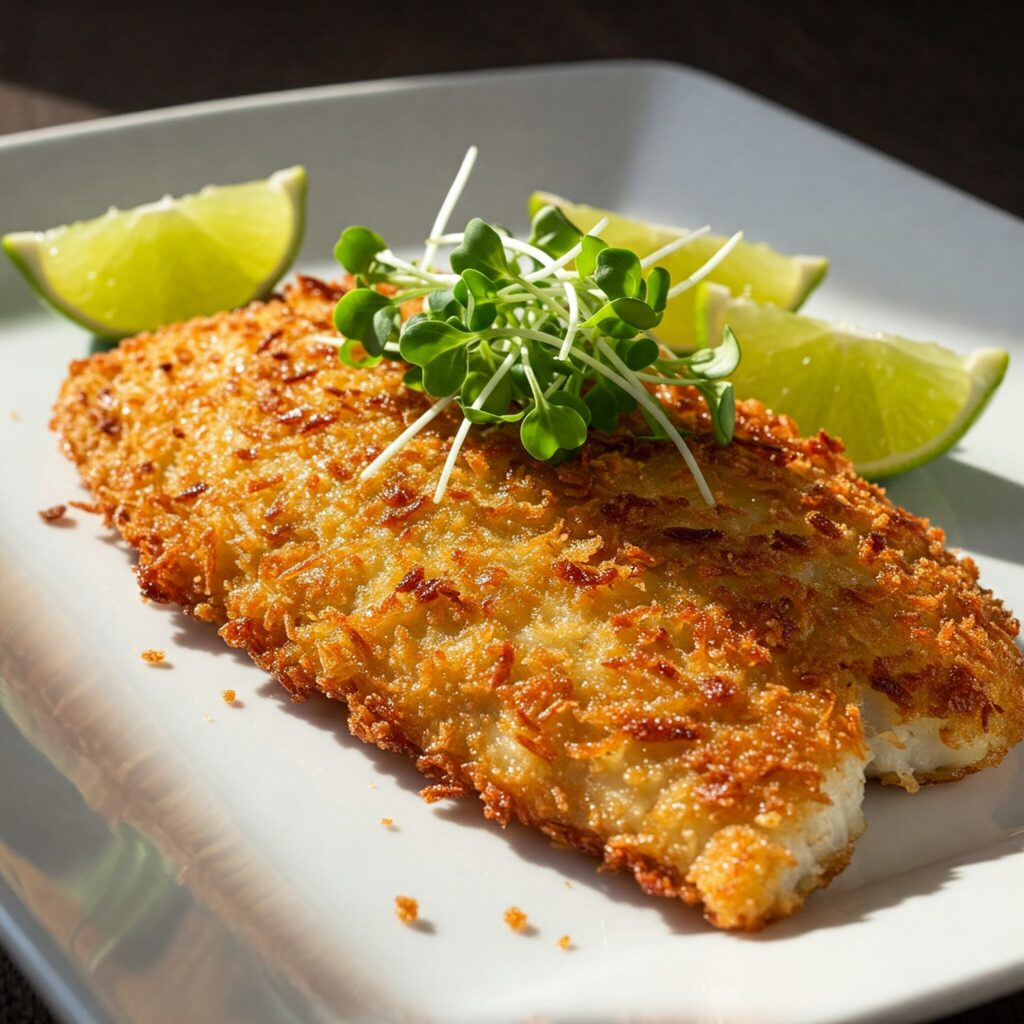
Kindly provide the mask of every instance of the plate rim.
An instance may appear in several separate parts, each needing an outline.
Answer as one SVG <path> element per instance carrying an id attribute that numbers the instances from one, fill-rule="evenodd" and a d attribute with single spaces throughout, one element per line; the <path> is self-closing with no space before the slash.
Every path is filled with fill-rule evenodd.
<path id="1" fill-rule="evenodd" d="M 58 141 L 121 128 L 143 127 L 274 106 L 353 97 L 418 88 L 430 88 L 485 79 L 507 77 L 531 77 L 538 74 L 586 74 L 595 72 L 648 71 L 707 81 L 768 107 L 848 145 L 859 149 L 1024 227 L 1024 218 L 930 172 L 773 99 L 711 71 L 683 62 L 664 58 L 628 57 L 561 61 L 480 68 L 443 72 L 388 76 L 382 78 L 275 90 L 176 104 L 131 112 L 110 114 L 0 135 L 0 153 L 31 144 Z"/>
<path id="2" fill-rule="evenodd" d="M 158 127 L 167 123 L 276 107 L 298 107 L 310 102 L 341 100 L 384 93 L 452 85 L 466 86 L 483 79 L 529 77 L 546 74 L 583 76 L 597 72 L 650 72 L 708 81 L 773 108 L 833 138 L 863 150 L 983 208 L 995 212 L 1024 228 L 1024 220 L 1011 212 L 811 118 L 705 70 L 667 60 L 634 58 L 626 59 L 573 61 L 405 76 L 273 91 L 177 105 L 0 135 L 0 162 L 13 150 L 138 127 Z M 96 1009 L 92 992 L 60 949 L 46 950 L 52 943 L 37 923 L 37 919 L 9 885 L 0 878 L 0 936 L 9 956 L 26 974 L 54 1012 L 68 1020 L 113 1021 L 114 1017 Z M 906 1019 L 908 1012 L 916 1017 L 937 1012 L 949 1013 L 976 1003 L 979 992 L 984 1002 L 1024 986 L 1024 950 L 1016 960 L 982 973 L 963 977 L 901 1002 L 832 1019 L 853 1024 L 865 1021 Z"/>

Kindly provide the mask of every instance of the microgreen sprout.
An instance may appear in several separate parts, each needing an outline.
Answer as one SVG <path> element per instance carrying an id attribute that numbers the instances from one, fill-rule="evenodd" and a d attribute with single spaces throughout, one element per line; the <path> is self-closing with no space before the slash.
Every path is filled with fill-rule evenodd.
<path id="1" fill-rule="evenodd" d="M 677 356 L 660 345 L 652 332 L 660 324 L 667 302 L 711 273 L 741 239 L 739 231 L 686 279 L 674 285 L 659 261 L 708 232 L 704 226 L 641 258 L 631 250 L 610 246 L 600 236 L 604 219 L 584 234 L 556 206 L 545 206 L 534 215 L 530 238 L 524 241 L 476 217 L 461 232 L 447 233 L 448 222 L 471 172 L 478 151 L 471 146 L 437 214 L 419 263 L 397 257 L 378 234 L 360 225 L 345 228 L 335 248 L 335 256 L 356 281 L 335 306 L 334 323 L 343 338 L 338 357 L 349 366 L 374 366 L 385 358 L 409 363 L 404 384 L 437 400 L 362 470 L 363 480 L 373 476 L 439 414 L 456 404 L 464 417 L 450 447 L 433 497 L 441 502 L 468 431 L 475 425 L 517 424 L 522 445 L 533 458 L 557 462 L 578 453 L 591 430 L 613 431 L 622 416 L 641 411 L 653 439 L 669 440 L 679 450 L 706 504 L 716 501 L 680 429 L 674 425 L 650 385 L 694 386 L 708 406 L 715 441 L 723 446 L 732 439 L 735 398 L 727 378 L 740 362 L 739 344 L 727 327 L 721 345 Z M 433 265 L 442 247 L 450 247 L 450 272 L 438 272 Z M 400 309 L 412 299 L 422 311 L 404 320 Z"/>

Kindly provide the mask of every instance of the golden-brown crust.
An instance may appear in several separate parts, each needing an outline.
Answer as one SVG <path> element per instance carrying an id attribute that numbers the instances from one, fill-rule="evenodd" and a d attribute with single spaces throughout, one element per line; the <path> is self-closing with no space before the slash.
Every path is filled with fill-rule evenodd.
<path id="1" fill-rule="evenodd" d="M 115 350 L 72 364 L 52 420 L 105 517 L 139 552 L 139 587 L 152 600 L 178 603 L 279 678 L 296 700 L 318 691 L 348 703 L 350 730 L 363 740 L 413 757 L 431 779 L 428 798 L 479 792 L 489 818 L 504 823 L 513 816 L 635 875 L 646 890 L 698 900 L 687 873 L 712 834 L 732 826 L 771 836 L 758 821 L 796 822 L 828 802 L 822 782 L 866 750 L 857 708 L 862 686 L 884 695 L 901 719 L 938 714 L 946 720 L 951 746 L 985 731 L 995 760 L 1022 734 L 1024 668 L 1013 640 L 1018 626 L 997 600 L 977 587 L 975 567 L 944 550 L 941 532 L 888 502 L 880 489 L 856 477 L 832 438 L 800 438 L 793 423 L 753 402 L 739 403 L 735 444 L 716 448 L 699 395 L 670 388 L 659 397 L 686 428 L 719 505 L 706 509 L 675 451 L 626 431 L 594 435 L 577 460 L 553 467 L 526 458 L 512 429 L 472 431 L 441 506 L 429 496 L 458 419 L 443 413 L 372 481 L 357 474 L 427 403 L 401 385 L 401 368 L 347 369 L 317 335 L 334 334 L 329 313 L 341 288 L 302 277 L 282 298 L 127 340 Z M 758 918 L 736 913 L 731 926 L 754 927 L 787 908 L 773 903 Z"/>

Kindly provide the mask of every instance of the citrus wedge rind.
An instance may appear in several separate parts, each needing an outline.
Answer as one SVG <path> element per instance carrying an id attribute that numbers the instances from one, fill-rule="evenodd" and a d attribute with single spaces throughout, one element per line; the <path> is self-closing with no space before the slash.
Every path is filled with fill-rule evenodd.
<path id="1" fill-rule="evenodd" d="M 42 231 L 13 232 L 2 237 L 3 248 L 35 291 L 60 313 L 101 337 L 116 338 L 169 323 L 233 308 L 267 295 L 294 260 L 302 238 L 305 220 L 306 176 L 303 167 L 291 167 L 260 181 L 224 186 L 209 186 L 197 193 L 176 199 L 169 197 L 124 211 L 112 209 L 100 217 Z"/>

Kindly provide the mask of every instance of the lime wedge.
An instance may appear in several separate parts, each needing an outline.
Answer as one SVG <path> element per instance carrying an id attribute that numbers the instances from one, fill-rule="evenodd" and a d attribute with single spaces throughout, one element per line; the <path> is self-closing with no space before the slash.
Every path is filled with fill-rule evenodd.
<path id="1" fill-rule="evenodd" d="M 112 209 L 101 217 L 40 232 L 16 232 L 3 236 L 2 246 L 33 288 L 60 312 L 100 336 L 116 338 L 163 324 L 233 308 L 266 295 L 294 260 L 303 232 L 307 174 L 302 167 L 291 167 L 260 181 L 219 187 L 208 186 L 196 194 L 176 199 L 169 197 L 125 211 Z"/>
<path id="2" fill-rule="evenodd" d="M 733 297 L 725 287 L 704 283 L 697 290 L 697 332 L 702 344 L 717 344 L 727 323 L 733 330 L 743 351 L 740 366 L 731 377 L 738 397 L 756 397 L 773 410 L 793 416 L 804 435 L 823 429 L 841 439 L 861 475 L 877 478 L 908 470 L 941 455 L 959 440 L 983 410 L 1003 378 L 1010 358 L 1004 349 L 985 348 L 963 357 L 937 344 L 909 340 L 889 334 L 867 332 L 853 326 L 814 319 Z"/>
<path id="3" fill-rule="evenodd" d="M 770 302 L 787 309 L 797 309 L 822 279 L 829 267 L 825 257 L 782 255 L 766 245 L 741 242 L 706 279 L 726 286 L 736 295 L 746 294 L 756 302 Z M 612 212 L 576 203 L 546 192 L 534 192 L 529 199 L 530 216 L 545 204 L 556 205 L 580 230 L 587 231 L 603 217 L 608 217 L 608 224 L 599 234 L 610 245 L 630 248 L 642 258 L 687 233 L 685 228 L 663 226 L 627 218 Z M 670 301 L 656 334 L 671 347 L 688 348 L 697 343 L 693 333 L 695 292 L 691 289 Z M 725 238 L 706 234 L 658 262 L 669 271 L 673 283 L 681 282 L 706 262 L 726 242 Z"/>

